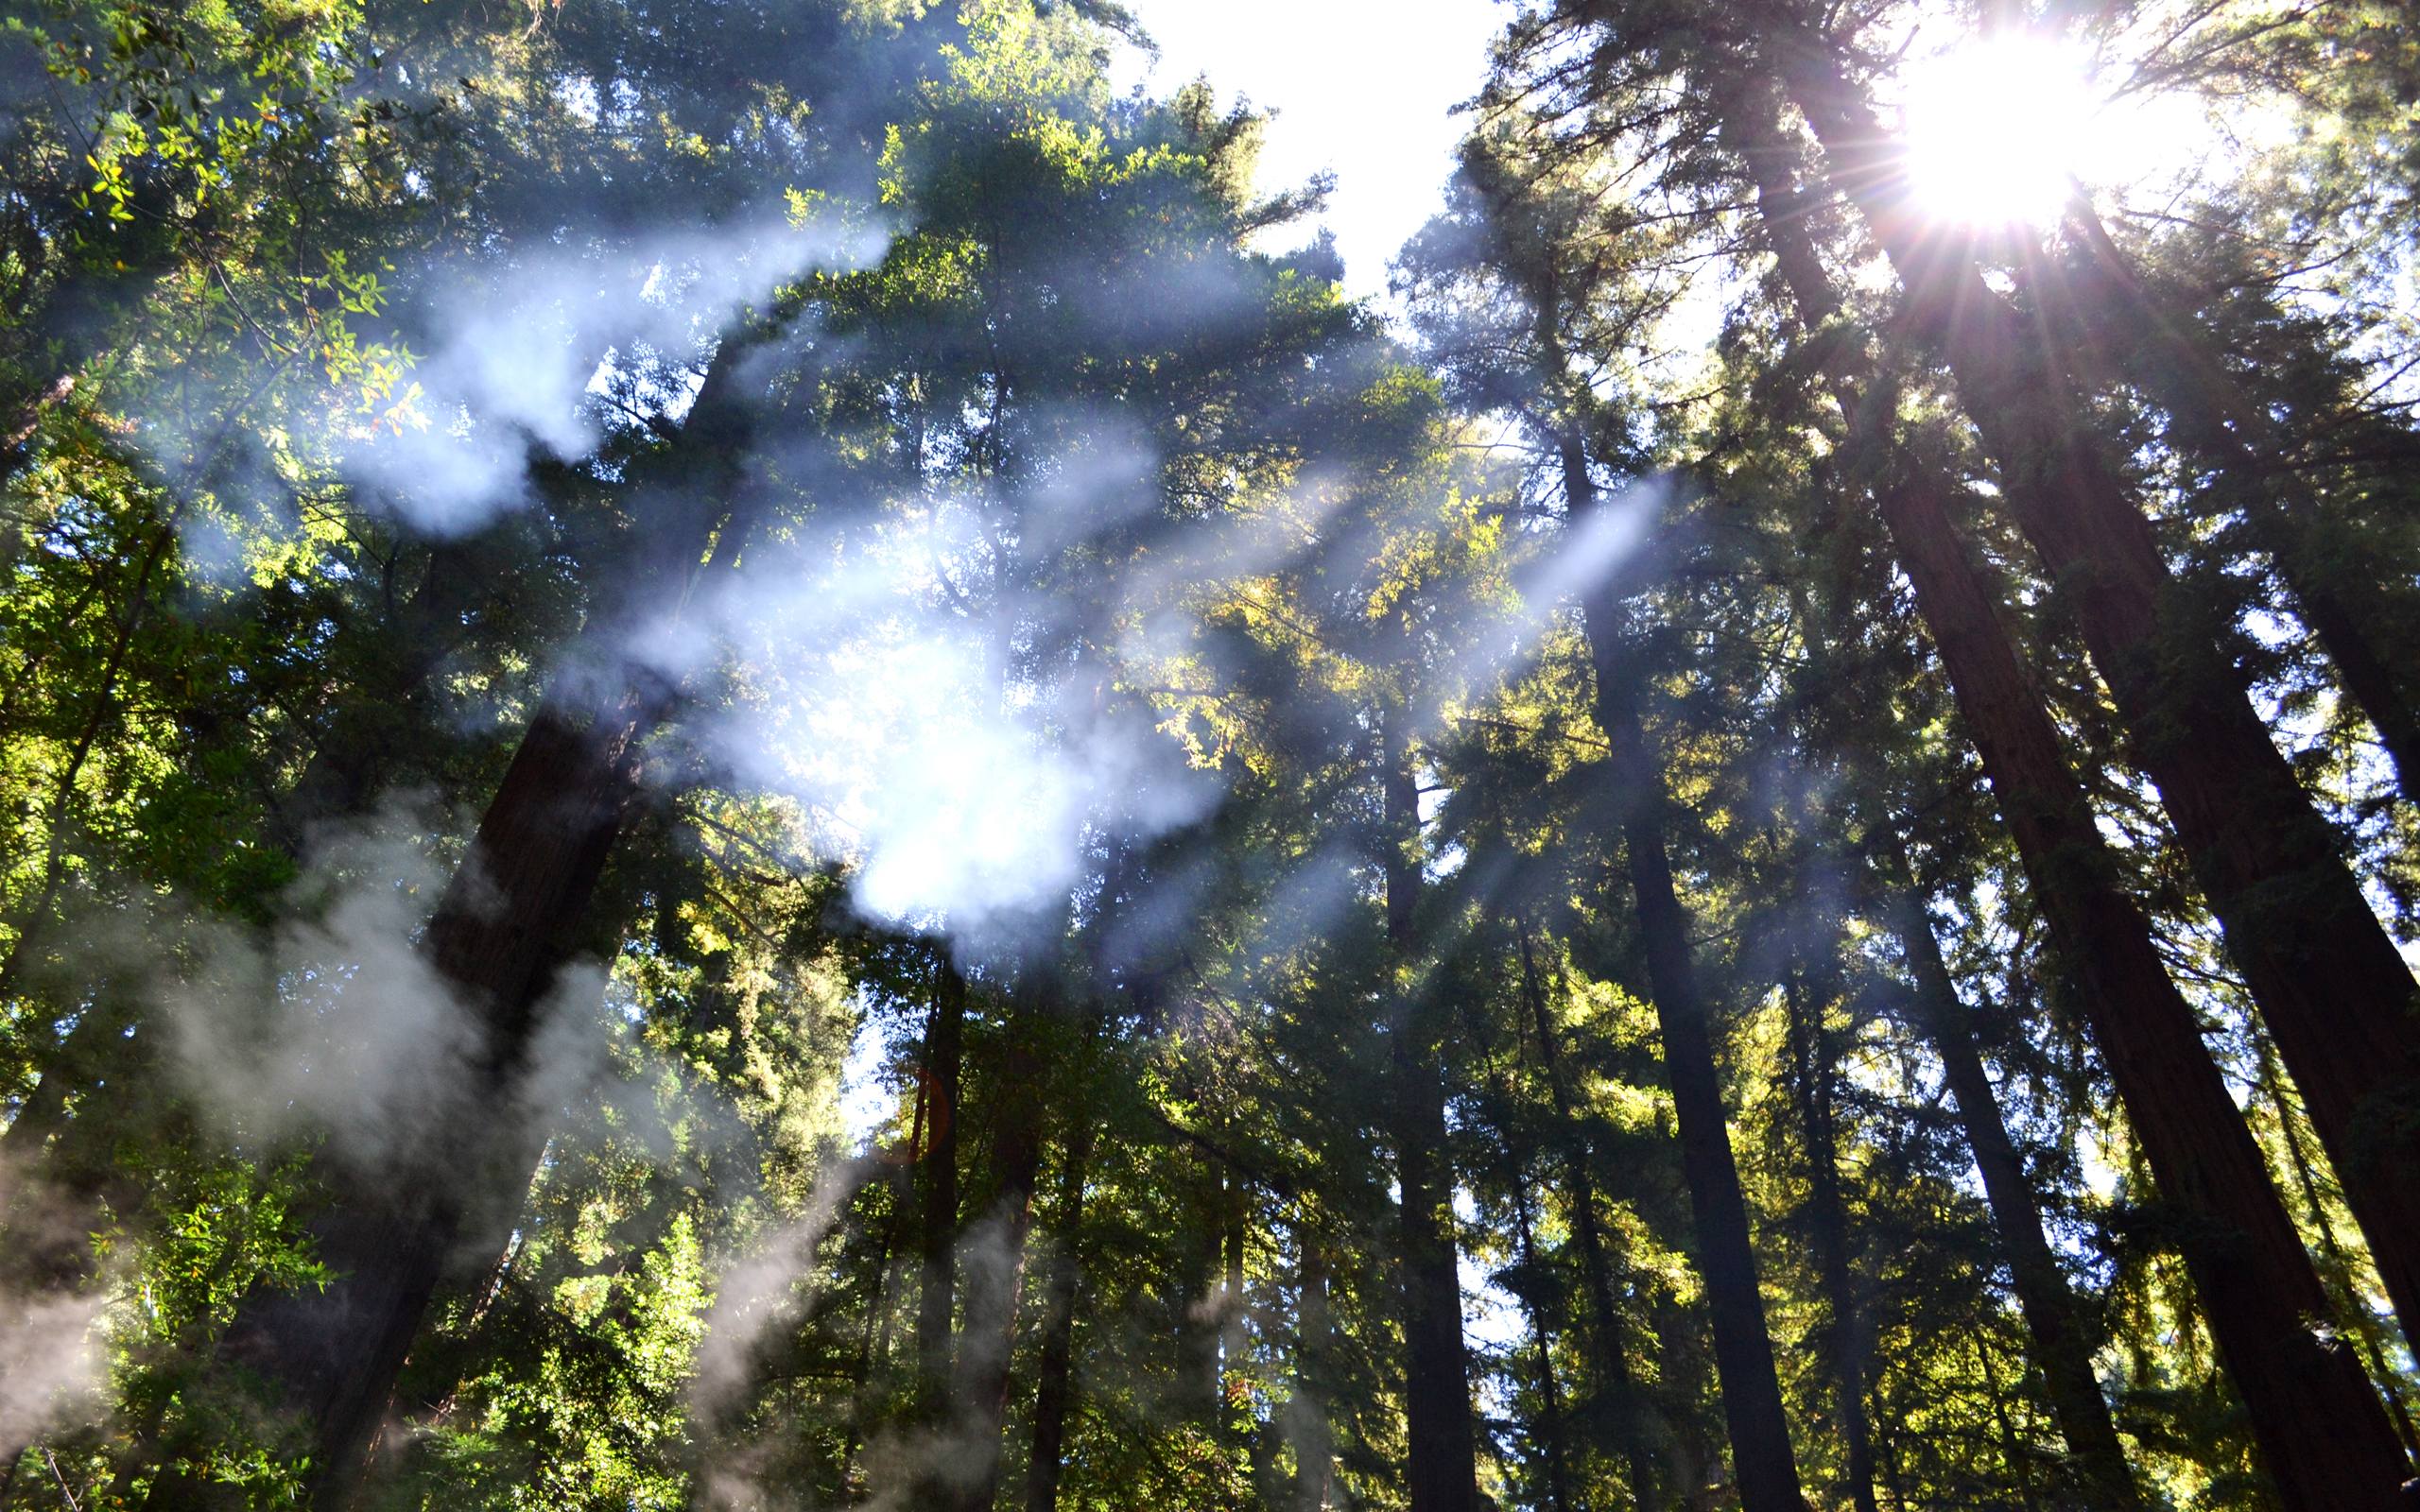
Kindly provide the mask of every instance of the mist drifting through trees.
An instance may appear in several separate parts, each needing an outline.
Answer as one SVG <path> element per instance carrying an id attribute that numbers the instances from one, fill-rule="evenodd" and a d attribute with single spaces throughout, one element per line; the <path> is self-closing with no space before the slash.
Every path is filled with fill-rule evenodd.
<path id="1" fill-rule="evenodd" d="M 1116 88 L 1151 42 L 1112 0 L 11 0 L 0 61 L 0 1508 L 744 1509 L 2377 1512 L 2420 1508 L 2420 25 L 2397 0 L 2103 4 L 1507 0 L 1450 175 L 1375 299 L 1348 298 L 1321 180 L 1273 183 L 1257 163 L 1269 118 L 1217 77 Z"/>

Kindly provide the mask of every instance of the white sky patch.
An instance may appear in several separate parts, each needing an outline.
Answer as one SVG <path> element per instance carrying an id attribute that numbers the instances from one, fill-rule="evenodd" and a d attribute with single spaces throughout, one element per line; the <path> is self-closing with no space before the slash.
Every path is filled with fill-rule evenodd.
<path id="1" fill-rule="evenodd" d="M 897 1106 L 897 1093 L 885 1074 L 893 1050 L 894 1037 L 890 1022 L 874 1012 L 869 991 L 861 987 L 857 994 L 858 1024 L 842 1069 L 838 1106 L 851 1150 L 862 1154 L 868 1149 Z"/>
<path id="2" fill-rule="evenodd" d="M 1111 77 L 1121 90 L 1139 82 L 1161 94 L 1204 74 L 1225 101 L 1239 94 L 1280 113 L 1270 126 L 1260 175 L 1264 190 L 1295 186 L 1323 169 L 1336 173 L 1336 189 L 1322 222 L 1335 232 L 1353 296 L 1384 294 L 1387 264 L 1404 241 L 1438 210 L 1466 121 L 1450 112 L 1478 92 L 1486 77 L 1488 43 L 1511 18 L 1510 8 L 1486 0 L 1132 0 L 1129 6 L 1162 50 L 1156 68 L 1133 47 L 1120 48 Z"/>
<path id="3" fill-rule="evenodd" d="M 1518 1298 L 1496 1280 L 1493 1269 L 1458 1245 L 1456 1258 L 1465 1342 L 1477 1354 L 1506 1355 L 1518 1349 L 1527 1333 L 1528 1321 Z M 1503 1372 L 1483 1368 L 1475 1371 L 1481 1407 L 1492 1416 L 1508 1416 L 1512 1411 L 1511 1382 Z M 1458 1187 L 1453 1194 L 1453 1208 L 1461 1224 L 1477 1228 L 1481 1218 L 1469 1190 Z"/>

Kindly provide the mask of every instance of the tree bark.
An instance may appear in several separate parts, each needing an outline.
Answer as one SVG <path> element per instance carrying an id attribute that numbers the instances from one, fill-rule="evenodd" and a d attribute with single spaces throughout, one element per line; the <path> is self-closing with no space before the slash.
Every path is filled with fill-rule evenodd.
<path id="1" fill-rule="evenodd" d="M 2420 1330 L 2420 1031 L 2412 975 L 2360 892 L 2334 831 L 2314 809 L 2248 699 L 2241 672 L 2221 652 L 2204 614 L 2172 580 L 2147 517 L 2085 428 L 2062 379 L 2028 335 L 2023 317 L 1986 284 L 1958 239 L 1927 232 L 1907 206 L 1896 148 L 1821 37 L 1788 27 L 1775 36 L 1779 77 L 1831 159 L 1833 181 L 1858 206 L 1897 272 L 1912 309 L 1938 332 L 1963 404 L 1996 464 L 2013 514 L 2072 610 L 2127 728 L 2134 758 L 2157 784 L 2181 845 L 2345 1189 L 2407 1331 Z"/>
<path id="2" fill-rule="evenodd" d="M 1829 1353 L 1836 1381 L 1847 1487 L 1858 1512 L 1877 1512 L 1871 1429 L 1866 1404 L 1866 1354 L 1862 1311 L 1858 1303 L 1846 1203 L 1839 1174 L 1834 1091 L 1835 1057 L 1823 1016 L 1833 994 L 1810 987 L 1809 978 L 1827 983 L 1831 973 L 1803 965 L 1786 974 L 1783 986 L 1791 1026 L 1795 1099 L 1805 1143 L 1810 1191 L 1810 1217 L 1822 1289 L 1830 1317 Z"/>
<path id="3" fill-rule="evenodd" d="M 337 1206 L 315 1227 L 320 1258 L 337 1276 L 321 1295 L 259 1297 L 231 1329 L 221 1353 L 279 1383 L 287 1403 L 315 1427 L 311 1504 L 333 1509 L 348 1504 L 394 1384 L 430 1299 L 460 1246 L 506 1229 L 544 1138 L 522 1126 L 498 1131 L 481 1109 L 517 1084 L 537 1007 L 565 959 L 637 783 L 640 741 L 661 717 L 668 696 L 651 691 L 632 694 L 581 721 L 559 699 L 542 707 L 488 811 L 465 863 L 440 903 L 424 946 L 441 976 L 479 1015 L 488 1040 L 482 1064 L 458 1105 L 442 1109 L 400 1170 L 350 1175 Z"/>
<path id="4" fill-rule="evenodd" d="M 1596 677 L 1595 709 L 1611 750 L 1609 773 L 1624 788 L 1620 824 L 1675 1110 L 1695 1230 L 1697 1257 L 1712 1320 L 1717 1369 L 1743 1512 L 1803 1512 L 1803 1499 L 1759 1286 L 1747 1210 L 1728 1133 L 1709 1012 L 1697 985 L 1690 940 L 1691 920 L 1676 891 L 1666 849 L 1666 796 L 1662 767 L 1649 743 L 1637 707 L 1639 671 L 1625 637 L 1619 590 L 1602 582 L 1584 593 L 1582 607 Z M 1599 504 L 1577 437 L 1562 438 L 1559 455 L 1570 517 L 1576 524 L 1589 519 Z"/>
<path id="5" fill-rule="evenodd" d="M 937 964 L 934 1000 L 926 1029 L 923 1074 L 931 1112 L 921 1179 L 919 1246 L 920 1282 L 914 1335 L 920 1413 L 930 1421 L 944 1416 L 952 1371 L 956 1291 L 956 1250 L 959 1228 L 959 1110 L 968 986 L 946 959 Z"/>
<path id="6" fill-rule="evenodd" d="M 2101 1052 L 2164 1199 L 2186 1214 L 2180 1245 L 2271 1472 L 2293 1509 L 2396 1507 L 2401 1454 L 2373 1389 L 2349 1353 L 2312 1335 L 2308 1322 L 2325 1315 L 2325 1294 L 2256 1147 L 2203 1041 L 2191 1009 L 2166 976 L 2144 917 L 2120 887 L 2082 788 L 2067 767 L 2055 731 L 1949 520 L 1942 481 L 1876 442 L 1841 355 L 1828 373 L 1853 425 L 1853 445 L 1887 469 L 1876 494 L 1902 567 L 1907 572 L 2045 917 L 2074 982 L 2076 1002 Z M 1737 96 L 1725 103 L 1723 129 L 1755 172 L 1762 222 L 1806 328 L 1820 328 L 1841 309 L 1797 216 L 1802 201 L 1789 177 L 1770 108 Z"/>
<path id="7" fill-rule="evenodd" d="M 1610 1400 L 1617 1425 L 1616 1441 L 1630 1477 L 1630 1501 L 1641 1512 L 1656 1507 L 1659 1492 L 1651 1419 L 1629 1358 L 1629 1332 L 1618 1307 L 1588 1160 L 1588 1150 L 1563 1071 L 1557 1040 L 1548 1013 L 1526 920 L 1518 936 L 1524 993 L 1540 1047 L 1540 1059 L 1558 1115 L 1558 1143 L 1572 1215 L 1573 1238 L 1580 1246 L 1596 1341 L 1590 1363 Z"/>
<path id="8" fill-rule="evenodd" d="M 1565 1512 L 1572 1505 L 1567 1447 L 1561 1393 L 1552 1354 L 1552 1340 L 1541 1307 L 1531 1298 L 1526 1307 L 1539 1384 L 1541 1406 L 1535 1428 L 1542 1444 L 1550 1512 Z M 1517 1249 L 1521 1263 L 1534 1280 L 1539 1268 L 1528 1192 L 1527 1161 L 1516 1155 L 1512 1184 Z"/>
<path id="9" fill-rule="evenodd" d="M 1067 1418 L 1073 1400 L 1073 1337 L 1082 1266 L 1080 1246 L 1085 1180 L 1097 1126 L 1091 1119 L 1073 1120 L 1063 1170 L 1059 1199 L 1058 1242 L 1047 1289 L 1042 1350 L 1037 1371 L 1032 1446 L 1026 1492 L 1027 1512 L 1055 1512 L 1063 1462 Z"/>
<path id="10" fill-rule="evenodd" d="M 1326 1366 L 1333 1342 L 1326 1257 L 1319 1238 L 1306 1228 L 1297 1229 L 1298 1259 L 1297 1358 L 1293 1397 L 1288 1405 L 1288 1436 L 1297 1462 L 1290 1498 L 1291 1512 L 1324 1512 L 1334 1476 L 1333 1435 L 1324 1391 Z"/>
<path id="11" fill-rule="evenodd" d="M 1408 1492 L 1411 1512 L 1475 1512 L 1478 1505 L 1475 1436 L 1451 1204 L 1452 1172 L 1446 1150 L 1445 1095 L 1434 1021 L 1411 977 L 1417 951 L 1416 908 L 1421 871 L 1416 788 L 1400 707 L 1383 714 L 1382 783 L 1387 843 L 1383 854 L 1387 936 L 1397 966 L 1396 1008 L 1390 1035 L 1407 1360 Z"/>
<path id="12" fill-rule="evenodd" d="M 1042 990 L 1029 982 L 1012 990 L 1001 1096 L 990 1160 L 989 1197 L 980 1242 L 996 1249 L 967 1267 L 963 1316 L 955 1368 L 956 1433 L 963 1438 L 964 1468 L 947 1472 L 947 1496 L 939 1503 L 960 1512 L 990 1512 L 997 1496 L 1017 1305 L 1025 1266 L 1025 1251 L 1043 1152 L 1044 1121 L 1047 1107 L 1037 1043 L 1045 1012 Z"/>
<path id="13" fill-rule="evenodd" d="M 423 937 L 422 953 L 475 1022 L 481 1039 L 465 1082 L 376 1170 L 320 1161 L 336 1199 L 313 1228 L 319 1257 L 335 1278 L 319 1295 L 256 1293 L 245 1300 L 216 1350 L 219 1359 L 268 1380 L 312 1435 L 308 1503 L 324 1512 L 351 1504 L 407 1353 L 436 1289 L 462 1255 L 501 1251 L 545 1137 L 537 1118 L 513 1116 L 538 1008 L 573 953 L 598 880 L 638 791 L 643 743 L 669 713 L 679 691 L 651 670 L 628 662 L 622 643 L 630 615 L 680 603 L 710 544 L 742 527 L 750 504 L 740 496 L 749 407 L 735 377 L 750 337 L 732 337 L 717 356 L 673 452 L 649 477 L 678 472 L 683 486 L 647 494 L 648 538 L 620 597 L 591 629 L 539 707 Z M 620 690 L 600 693 L 593 663 L 619 668 Z"/>
<path id="14" fill-rule="evenodd" d="M 2091 1361 L 2090 1341 L 2079 1320 L 2076 1299 L 2042 1229 L 2032 1188 L 2006 1128 L 1996 1098 L 1922 901 L 1902 886 L 1892 901 L 1894 916 L 1891 921 L 1914 987 L 1912 1001 L 1917 1022 L 1939 1057 L 1976 1164 L 2050 1404 L 2066 1442 L 2072 1474 L 2094 1506 L 2113 1512 L 2131 1512 L 2144 1504 Z"/>

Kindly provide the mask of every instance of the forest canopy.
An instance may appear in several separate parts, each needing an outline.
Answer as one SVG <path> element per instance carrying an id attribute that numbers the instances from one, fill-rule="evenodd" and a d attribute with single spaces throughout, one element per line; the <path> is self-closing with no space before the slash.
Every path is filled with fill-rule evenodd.
<path id="1" fill-rule="evenodd" d="M 1505 0 L 1449 175 L 1375 297 L 1348 297 L 1322 180 L 1273 182 L 1259 162 L 1271 116 L 1218 80 L 1120 84 L 1149 17 L 1094 0 L 5 0 L 0 43 L 0 1508 L 1393 1512 L 2415 1512 L 2420 1468 L 2420 13 L 2388 0 Z"/>

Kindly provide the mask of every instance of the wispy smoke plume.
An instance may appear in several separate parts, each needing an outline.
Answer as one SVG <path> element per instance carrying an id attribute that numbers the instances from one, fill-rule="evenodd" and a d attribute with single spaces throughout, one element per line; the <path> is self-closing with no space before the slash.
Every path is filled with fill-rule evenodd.
<path id="1" fill-rule="evenodd" d="M 420 949 L 420 936 L 452 869 L 431 848 L 431 835 L 468 827 L 395 802 L 356 827 L 322 833 L 278 923 L 264 932 L 207 919 L 189 925 L 181 962 L 162 968 L 157 992 L 176 1066 L 187 1087 L 239 1137 L 269 1143 L 324 1136 L 335 1153 L 370 1169 L 424 1146 L 484 1083 L 485 1027 L 476 1009 L 441 979 Z M 482 1106 L 480 1117 L 551 1120 L 561 1108 L 597 1093 L 608 1077 L 601 966 L 577 963 L 563 971 L 536 1012 L 532 1048 L 509 1107 Z"/>
<path id="2" fill-rule="evenodd" d="M 592 454 L 606 433 L 601 397 L 616 375 L 636 383 L 646 413 L 679 415 L 692 396 L 684 385 L 650 372 L 650 363 L 680 362 L 713 343 L 739 309 L 764 302 L 779 284 L 811 271 L 852 266 L 879 257 L 886 238 L 826 218 L 799 224 L 779 211 L 761 211 L 712 230 L 662 234 L 599 251 L 568 250 L 448 280 L 424 295 L 416 322 L 434 337 L 408 373 L 421 391 L 414 421 L 369 436 L 346 456 L 347 471 L 362 492 L 429 534 L 451 535 L 475 528 L 525 498 L 527 462 L 533 448 L 559 459 L 575 460 Z"/>
<path id="3" fill-rule="evenodd" d="M 98 1336 L 111 1287 L 90 1280 L 72 1290 L 40 1284 L 34 1273 L 81 1255 L 90 1210 L 65 1200 L 11 1156 L 0 1156 L 0 1218 L 5 1218 L 9 1255 L 0 1280 L 0 1454 L 9 1457 L 56 1426 L 86 1414 L 102 1382 L 102 1358 Z"/>
<path id="4" fill-rule="evenodd" d="M 813 1273 L 819 1249 L 849 1200 L 884 1168 L 880 1157 L 869 1155 L 833 1162 L 820 1177 L 800 1213 L 763 1238 L 752 1252 L 723 1267 L 695 1364 L 689 1395 L 693 1408 L 708 1422 L 716 1420 L 753 1385 L 758 1354 L 771 1337 L 792 1325 L 808 1300 L 804 1285 Z"/>

